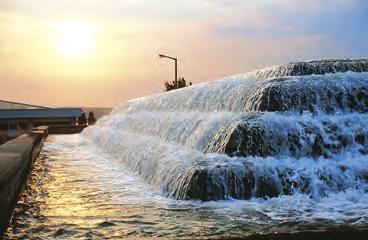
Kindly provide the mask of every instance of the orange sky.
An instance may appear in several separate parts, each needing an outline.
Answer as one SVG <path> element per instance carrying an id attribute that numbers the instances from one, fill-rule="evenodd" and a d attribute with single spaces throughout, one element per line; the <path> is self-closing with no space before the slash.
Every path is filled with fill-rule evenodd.
<path id="1" fill-rule="evenodd" d="M 196 83 L 267 66 L 291 61 L 325 57 L 359 57 L 366 56 L 368 52 L 366 45 L 367 35 L 364 31 L 362 36 L 345 37 L 337 41 L 333 40 L 344 33 L 338 29 L 322 28 L 317 20 L 326 15 L 332 17 L 347 14 L 354 18 L 359 17 L 358 8 L 368 10 L 366 4 L 361 1 L 336 0 L 334 7 L 327 11 L 325 7 L 317 1 L 265 0 L 251 1 L 231 0 L 227 1 L 217 0 L 180 0 L 176 1 L 162 0 L 57 0 L 50 1 L 35 0 L 0 0 L 0 77 L 2 85 L 0 89 L 0 99 L 10 100 L 50 106 L 114 106 L 125 100 L 163 91 L 163 80 L 170 80 L 173 76 L 173 66 L 169 61 L 157 58 L 159 53 L 177 56 L 179 60 L 179 76 L 183 76 L 189 81 Z"/>

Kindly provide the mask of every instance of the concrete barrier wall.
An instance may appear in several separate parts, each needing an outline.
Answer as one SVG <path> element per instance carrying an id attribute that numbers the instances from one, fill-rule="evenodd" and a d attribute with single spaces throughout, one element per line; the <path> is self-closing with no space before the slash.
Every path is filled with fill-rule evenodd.
<path id="1" fill-rule="evenodd" d="M 43 142 L 47 135 L 46 129 L 40 128 L 30 133 L 24 134 L 0 146 L 0 239 L 1 239 L 7 227 L 13 211 L 22 190 L 35 160 L 42 146 Z"/>

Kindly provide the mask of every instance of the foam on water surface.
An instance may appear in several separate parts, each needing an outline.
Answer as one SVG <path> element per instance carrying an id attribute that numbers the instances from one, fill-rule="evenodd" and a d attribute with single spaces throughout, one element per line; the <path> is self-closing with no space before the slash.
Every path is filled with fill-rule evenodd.
<path id="1" fill-rule="evenodd" d="M 112 114 L 123 113 L 136 113 L 142 111 L 156 112 L 161 111 L 179 111 L 183 112 L 194 111 L 207 112 L 226 111 L 233 112 L 256 111 L 290 111 L 301 112 L 305 110 L 317 112 L 320 111 L 331 113 L 338 111 L 353 111 L 366 112 L 368 109 L 368 85 L 367 72 L 350 72 L 342 73 L 338 72 L 325 75 L 296 76 L 274 77 L 258 79 L 250 74 L 236 75 L 210 82 L 202 83 L 185 88 L 141 98 L 131 100 L 123 103 L 112 111 Z"/>
<path id="2" fill-rule="evenodd" d="M 173 91 L 128 101 L 115 108 L 110 115 L 98 121 L 96 125 L 85 129 L 82 135 L 89 139 L 117 160 L 138 174 L 152 186 L 167 196 L 182 199 L 216 200 L 233 198 L 244 199 L 300 194 L 307 194 L 313 198 L 325 197 L 332 193 L 360 188 L 364 191 L 368 178 L 367 170 L 368 138 L 368 85 L 367 60 L 326 60 L 290 64 L 233 76 Z"/>
<path id="3" fill-rule="evenodd" d="M 270 198 L 252 198 L 248 200 L 240 200 L 232 199 L 216 201 L 178 200 L 167 197 L 143 179 L 140 174 L 136 174 L 118 161 L 80 136 L 61 135 L 50 137 L 44 146 L 31 177 L 30 185 L 15 212 L 15 221 L 6 234 L 10 238 L 39 238 L 43 239 L 54 238 L 72 239 L 79 238 L 101 238 L 118 239 L 122 237 L 209 237 L 214 236 L 235 237 L 258 232 L 268 233 L 275 232 L 288 232 L 312 228 L 316 230 L 342 225 L 360 228 L 366 226 L 368 214 L 368 193 L 365 185 L 359 185 L 341 191 L 331 192 L 322 197 L 312 197 L 308 194 L 298 193 Z M 329 172 L 335 171 L 333 166 L 317 159 L 314 169 L 309 169 L 311 164 L 307 163 L 303 166 L 297 165 L 296 159 L 289 159 L 284 161 L 280 168 L 290 167 L 300 169 L 300 174 L 304 171 L 315 172 L 316 169 L 325 169 L 330 168 Z M 259 165 L 255 167 L 275 169 L 276 159 L 268 158 L 261 162 L 254 159 L 248 159 Z M 358 169 L 358 162 L 355 166 L 349 166 L 350 170 Z M 342 158 L 340 164 L 347 164 Z"/>
<path id="4" fill-rule="evenodd" d="M 368 84 L 367 60 L 330 60 L 288 64 L 243 74 L 174 91 L 133 100 L 123 103 L 112 111 L 110 115 L 99 120 L 96 125 L 85 129 L 81 135 L 69 136 L 51 136 L 44 146 L 31 177 L 30 184 L 16 209 L 14 220 L 6 235 L 12 238 L 86 238 L 159 237 L 176 238 L 243 237 L 253 233 L 291 232 L 310 229 L 323 230 L 333 227 L 352 227 L 367 230 L 368 216 Z"/>

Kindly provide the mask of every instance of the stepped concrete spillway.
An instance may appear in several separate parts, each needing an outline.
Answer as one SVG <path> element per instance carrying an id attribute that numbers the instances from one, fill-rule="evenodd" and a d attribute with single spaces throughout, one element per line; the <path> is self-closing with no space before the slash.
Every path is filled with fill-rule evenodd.
<path id="1" fill-rule="evenodd" d="M 295 63 L 259 70 L 193 86 L 126 102 L 114 109 L 110 115 L 99 120 L 96 125 L 85 129 L 82 134 L 123 164 L 146 180 L 153 188 L 161 190 L 165 195 L 179 199 L 190 199 L 213 200 L 232 198 L 247 199 L 254 197 L 271 197 L 301 193 L 317 198 L 333 193 L 341 192 L 351 188 L 364 190 L 368 183 L 368 60 L 327 60 Z"/>

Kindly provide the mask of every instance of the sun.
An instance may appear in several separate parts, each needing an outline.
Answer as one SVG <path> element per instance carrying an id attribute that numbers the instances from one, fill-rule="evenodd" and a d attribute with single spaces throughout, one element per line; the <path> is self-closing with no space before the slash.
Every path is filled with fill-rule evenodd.
<path id="1" fill-rule="evenodd" d="M 57 49 L 59 53 L 68 58 L 78 59 L 87 57 L 91 55 L 94 49 L 94 36 L 93 25 L 87 22 L 74 22 L 69 22 L 59 23 L 54 27 L 56 42 Z"/>

